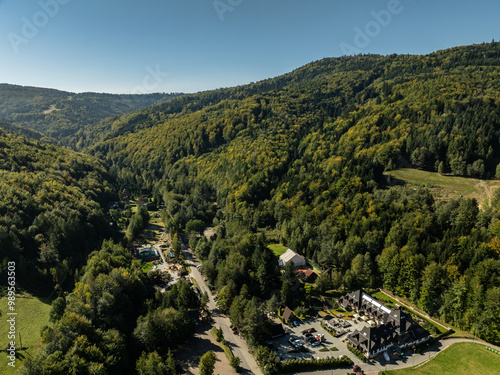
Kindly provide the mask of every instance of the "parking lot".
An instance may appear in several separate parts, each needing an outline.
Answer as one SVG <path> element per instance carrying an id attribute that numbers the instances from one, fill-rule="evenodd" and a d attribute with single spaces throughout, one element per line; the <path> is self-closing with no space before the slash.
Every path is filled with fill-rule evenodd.
<path id="1" fill-rule="evenodd" d="M 361 364 L 361 361 L 352 353 L 347 348 L 346 343 L 343 342 L 347 335 L 355 330 L 360 330 L 369 324 L 360 320 L 346 320 L 333 318 L 329 320 L 327 326 L 333 331 L 344 332 L 340 337 L 334 337 L 321 326 L 321 319 L 317 318 L 312 318 L 305 321 L 298 320 L 299 325 L 296 327 L 285 326 L 286 335 L 278 338 L 271 341 L 274 348 L 281 360 L 298 359 L 313 359 L 344 356 L 351 358 L 353 362 Z M 373 364 L 377 363 L 380 365 L 403 363 L 407 361 L 399 356 L 395 357 L 391 351 L 389 362 L 385 359 L 382 353 L 376 356 Z M 321 342 L 318 346 L 314 346 L 307 339 L 314 338 L 318 335 L 324 335 Z M 306 335 L 303 332 L 310 329 L 314 331 Z M 405 352 L 411 356 L 411 350 L 407 349 Z M 337 349 L 332 351 L 333 347 Z"/>
<path id="2" fill-rule="evenodd" d="M 360 361 L 347 349 L 346 344 L 341 341 L 345 335 L 340 338 L 335 338 L 321 326 L 321 320 L 315 318 L 304 321 L 298 321 L 299 325 L 296 327 L 285 327 L 286 335 L 282 337 L 272 340 L 273 345 L 277 353 L 281 360 L 296 359 L 313 359 L 332 357 L 338 358 L 341 355 L 348 356 L 356 363 Z M 307 339 L 313 339 L 318 335 L 322 335 L 321 345 L 315 346 Z M 302 333 L 307 330 L 313 330 L 306 335 Z M 331 351 L 332 348 L 337 348 L 338 350 Z M 325 348 L 330 349 L 325 352 Z"/>

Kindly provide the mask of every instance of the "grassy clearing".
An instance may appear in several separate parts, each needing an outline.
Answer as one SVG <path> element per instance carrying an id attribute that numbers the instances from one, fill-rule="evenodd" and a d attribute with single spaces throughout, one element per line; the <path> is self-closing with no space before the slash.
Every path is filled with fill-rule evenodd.
<path id="1" fill-rule="evenodd" d="M 399 303 L 394 299 L 379 291 L 378 291 L 374 293 L 371 293 L 372 296 L 379 300 L 384 302 L 388 305 L 393 305 L 391 306 L 399 305 Z"/>
<path id="2" fill-rule="evenodd" d="M 21 334 L 22 343 L 23 347 L 27 347 L 27 350 L 18 351 L 18 356 L 15 369 L 7 365 L 8 361 L 4 352 L 0 357 L 0 375 L 13 375 L 19 373 L 18 368 L 21 364 L 23 359 L 32 355 L 40 344 L 40 332 L 43 327 L 49 324 L 49 313 L 52 306 L 34 297 L 22 297 L 16 296 L 16 331 Z M 2 349 L 7 347 L 8 337 L 8 326 L 5 321 L 7 318 L 7 298 L 4 297 L 0 299 L 0 310 L 2 314 L 2 324 L 0 324 L 0 346 Z"/>
<path id="3" fill-rule="evenodd" d="M 144 273 L 148 273 L 153 267 L 153 264 L 150 262 L 148 262 L 142 265 L 142 270 Z"/>
<path id="4" fill-rule="evenodd" d="M 425 186 L 431 190 L 437 199 L 448 200 L 454 198 L 460 198 L 460 196 L 467 198 L 476 198 L 481 208 L 484 204 L 488 204 L 488 200 L 492 197 L 495 191 L 500 188 L 500 181 L 494 180 L 483 180 L 446 175 L 442 175 L 438 173 L 424 171 L 413 169 L 401 169 L 388 172 L 385 174 L 405 182 L 412 186 L 420 187 Z"/>
<path id="5" fill-rule="evenodd" d="M 429 374 L 452 375 L 472 375 L 495 374 L 500 367 L 500 355 L 488 351 L 483 345 L 470 343 L 457 343 L 442 352 L 429 362 L 415 369 L 410 368 L 399 370 L 386 371 L 380 373 L 387 375 L 425 375 Z"/>
<path id="6" fill-rule="evenodd" d="M 281 256 L 288 248 L 287 247 L 280 244 L 272 244 L 268 245 L 268 247 L 277 257 Z"/>

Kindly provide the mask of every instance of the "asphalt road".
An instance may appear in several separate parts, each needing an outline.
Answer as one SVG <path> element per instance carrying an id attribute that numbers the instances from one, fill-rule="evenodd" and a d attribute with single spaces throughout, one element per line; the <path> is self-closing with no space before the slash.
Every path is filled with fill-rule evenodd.
<path id="1" fill-rule="evenodd" d="M 203 277 L 195 266 L 201 264 L 193 255 L 190 249 L 183 243 L 185 242 L 181 240 L 183 254 L 186 260 L 187 264 L 190 268 L 190 272 L 189 276 L 197 282 L 202 292 L 206 292 L 209 298 L 208 307 L 214 320 L 214 326 L 221 327 L 225 338 L 234 355 L 241 359 L 242 374 L 250 374 L 263 375 L 254 358 L 249 352 L 247 344 L 239 335 L 235 335 L 230 328 L 230 322 L 229 318 L 219 312 L 213 299 L 213 295 L 203 279 Z"/>

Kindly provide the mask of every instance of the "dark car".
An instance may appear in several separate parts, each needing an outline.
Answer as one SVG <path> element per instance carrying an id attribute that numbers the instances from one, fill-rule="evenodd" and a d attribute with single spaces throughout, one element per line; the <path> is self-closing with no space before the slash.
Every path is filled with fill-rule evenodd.
<path id="1" fill-rule="evenodd" d="M 310 333 L 305 333 L 304 336 L 307 337 L 311 337 L 314 336 Z"/>
<path id="2" fill-rule="evenodd" d="M 311 328 L 307 331 L 310 333 L 316 332 L 315 328 Z"/>
<path id="3" fill-rule="evenodd" d="M 303 330 L 302 333 L 304 335 L 306 335 L 308 332 L 307 328 L 306 330 Z"/>
<path id="4" fill-rule="evenodd" d="M 361 368 L 357 365 L 355 365 L 352 369 L 352 371 L 356 372 L 361 370 Z"/>

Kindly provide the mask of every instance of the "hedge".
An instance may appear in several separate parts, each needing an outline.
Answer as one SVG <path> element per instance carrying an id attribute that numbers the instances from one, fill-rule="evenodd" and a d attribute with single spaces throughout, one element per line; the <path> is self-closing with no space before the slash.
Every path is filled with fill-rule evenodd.
<path id="1" fill-rule="evenodd" d="M 287 373 L 308 371 L 317 370 L 337 369 L 338 368 L 349 367 L 353 365 L 353 363 L 351 359 L 347 357 L 341 358 L 331 358 L 329 359 L 325 358 L 321 359 L 305 360 L 294 359 L 281 362 L 279 370 L 282 373 Z"/>
<path id="2" fill-rule="evenodd" d="M 367 359 L 363 353 L 359 350 L 353 346 L 349 343 L 347 343 L 347 346 L 348 350 L 352 352 L 359 359 L 364 362 L 366 362 Z"/>

